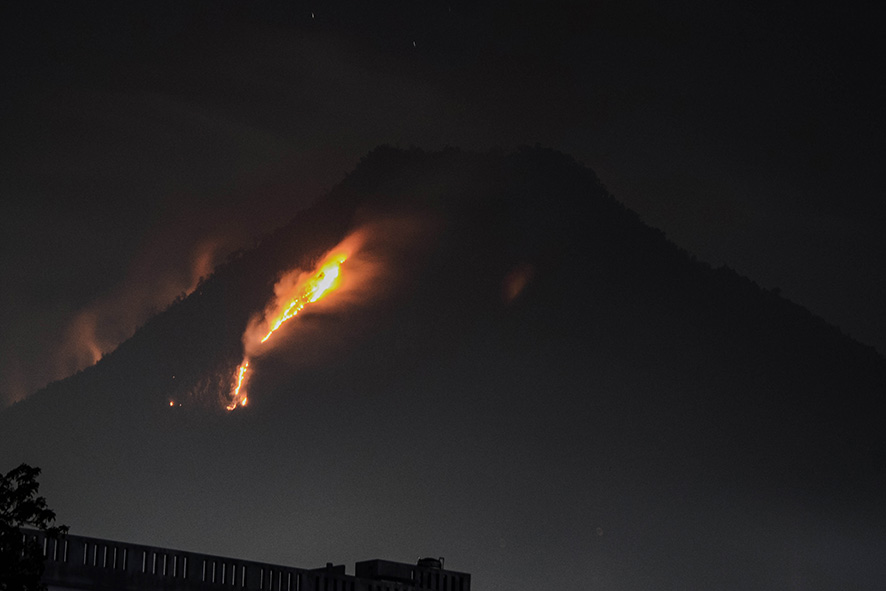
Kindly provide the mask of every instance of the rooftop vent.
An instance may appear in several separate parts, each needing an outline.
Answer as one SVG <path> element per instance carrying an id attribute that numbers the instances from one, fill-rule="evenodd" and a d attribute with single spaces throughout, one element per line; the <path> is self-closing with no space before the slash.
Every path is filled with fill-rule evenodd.
<path id="1" fill-rule="evenodd" d="M 427 557 L 422 557 L 424 558 L 419 558 L 417 564 L 424 567 L 441 569 L 443 568 L 444 558 L 442 557 L 437 558 Z"/>

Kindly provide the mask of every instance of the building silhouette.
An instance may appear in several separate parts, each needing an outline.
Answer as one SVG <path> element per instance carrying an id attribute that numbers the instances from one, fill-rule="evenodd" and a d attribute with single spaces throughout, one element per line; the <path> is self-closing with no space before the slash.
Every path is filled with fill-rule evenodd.
<path id="1" fill-rule="evenodd" d="M 113 541 L 69 534 L 55 539 L 45 536 L 42 532 L 27 530 L 23 535 L 36 541 L 42 547 L 46 559 L 43 580 L 51 591 L 79 590 L 102 591 L 140 591 L 147 590 L 202 591 L 470 591 L 470 574 L 443 569 L 443 558 L 422 558 L 412 564 L 375 559 L 356 563 L 353 575 L 346 574 L 345 566 L 328 563 L 322 568 L 306 569 Z"/>

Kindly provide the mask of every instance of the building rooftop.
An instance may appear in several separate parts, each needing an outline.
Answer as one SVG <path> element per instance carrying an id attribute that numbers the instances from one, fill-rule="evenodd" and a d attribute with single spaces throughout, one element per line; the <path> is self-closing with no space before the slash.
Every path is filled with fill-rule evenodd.
<path id="1" fill-rule="evenodd" d="M 443 569 L 443 558 L 422 558 L 415 564 L 376 559 L 356 562 L 354 575 L 347 574 L 345 566 L 328 563 L 324 567 L 309 569 L 264 563 L 68 534 L 57 539 L 47 537 L 42 532 L 29 530 L 22 533 L 42 546 L 46 559 L 43 580 L 51 590 L 135 591 L 169 589 L 180 591 L 200 590 L 313 591 L 470 591 L 470 574 Z"/>

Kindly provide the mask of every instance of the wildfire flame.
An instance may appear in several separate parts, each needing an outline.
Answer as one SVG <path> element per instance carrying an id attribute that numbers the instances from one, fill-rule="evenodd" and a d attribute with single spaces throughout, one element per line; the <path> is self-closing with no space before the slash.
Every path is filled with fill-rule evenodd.
<path id="1" fill-rule="evenodd" d="M 249 364 L 248 359 L 244 359 L 243 363 L 238 367 L 235 376 L 236 383 L 232 392 L 232 401 L 225 408 L 230 411 L 234 409 L 239 405 L 244 406 L 247 404 L 247 397 L 245 391 L 241 393 Z"/>
<path id="2" fill-rule="evenodd" d="M 264 343 L 287 321 L 299 314 L 306 306 L 319 300 L 339 286 L 341 281 L 341 267 L 348 257 L 347 252 L 335 251 L 325 257 L 322 263 L 306 278 L 298 282 L 294 292 L 277 311 L 271 319 L 264 319 L 270 329 L 260 342 Z M 230 411 L 240 406 L 246 406 L 248 400 L 245 387 L 248 376 L 249 358 L 247 354 L 237 369 L 234 376 L 234 382 L 231 393 L 231 399 L 226 409 Z"/>
<path id="3" fill-rule="evenodd" d="M 340 274 L 340 268 L 347 258 L 347 254 L 339 253 L 329 257 L 306 283 L 304 293 L 299 297 L 293 298 L 274 322 L 272 328 L 261 340 L 262 344 L 286 321 L 295 316 L 308 304 L 315 302 L 332 289 L 338 286 Z"/>

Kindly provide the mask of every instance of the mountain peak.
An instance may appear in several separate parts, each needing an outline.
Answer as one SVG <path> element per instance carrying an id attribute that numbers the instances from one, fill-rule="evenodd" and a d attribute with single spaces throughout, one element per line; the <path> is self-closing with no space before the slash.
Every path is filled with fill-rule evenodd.
<path id="1" fill-rule="evenodd" d="M 96 365 L 0 413 L 6 441 L 0 460 L 36 464 L 58 481 L 60 517 L 101 536 L 158 543 L 166 524 L 188 518 L 216 540 L 252 539 L 256 514 L 313 516 L 305 526 L 314 538 L 345 539 L 373 548 L 375 511 L 384 510 L 395 526 L 402 520 L 429 524 L 419 542 L 480 548 L 488 527 L 545 537 L 569 554 L 574 523 L 618 531 L 668 514 L 682 535 L 691 535 L 680 515 L 710 515 L 725 503 L 734 508 L 717 517 L 714 536 L 747 535 L 772 511 L 878 512 L 885 452 L 875 419 L 886 380 L 885 360 L 800 307 L 726 268 L 713 269 L 685 252 L 611 196 L 593 172 L 560 152 L 536 147 L 478 154 L 452 149 L 435 152 L 382 146 L 372 150 L 340 184 L 252 249 L 234 255 L 190 295 L 172 304 Z M 284 324 L 267 345 L 250 341 L 248 327 L 260 327 L 285 291 L 315 271 L 326 255 L 345 243 L 350 250 L 341 264 L 341 284 Z M 237 365 L 250 359 L 249 406 L 226 412 Z M 671 533 L 644 530 L 645 559 L 668 555 Z M 556 497 L 541 513 L 521 514 L 521 498 Z M 733 559 L 703 548 L 695 558 L 728 567 Z M 234 554 L 224 541 L 206 551 Z M 273 550 L 258 540 L 256 557 Z"/>

